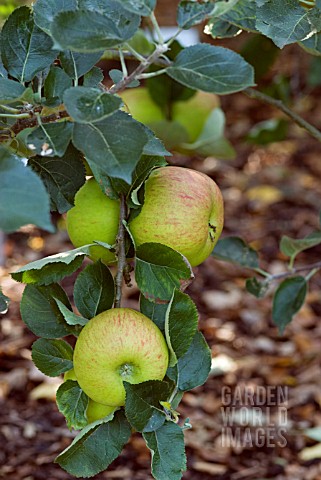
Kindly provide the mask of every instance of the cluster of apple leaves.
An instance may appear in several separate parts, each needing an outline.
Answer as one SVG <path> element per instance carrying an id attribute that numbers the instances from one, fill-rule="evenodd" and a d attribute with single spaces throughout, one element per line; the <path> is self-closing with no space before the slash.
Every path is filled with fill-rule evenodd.
<path id="1" fill-rule="evenodd" d="M 190 297 L 181 291 L 181 286 L 192 278 L 192 270 L 181 255 L 170 248 L 159 244 L 142 244 L 137 251 L 137 264 L 135 275 L 141 293 L 140 310 L 158 326 L 166 339 L 170 355 L 169 367 L 164 381 L 149 381 L 137 385 L 125 384 L 126 394 L 126 408 L 88 425 L 86 414 L 88 398 L 76 381 L 66 380 L 57 391 L 57 404 L 60 412 L 64 414 L 69 428 L 81 430 L 69 447 L 57 457 L 56 461 L 72 475 L 85 477 L 94 475 L 103 470 L 119 455 L 124 445 L 128 441 L 132 428 L 142 433 L 147 445 L 153 453 L 152 472 L 156 479 L 179 479 L 186 466 L 184 447 L 184 426 L 177 423 L 176 409 L 184 392 L 203 384 L 207 379 L 211 366 L 211 353 L 203 336 L 198 330 L 198 315 L 196 307 Z M 113 307 L 115 290 L 114 280 L 109 268 L 99 261 L 89 264 L 78 273 L 74 286 L 73 296 L 74 304 L 79 313 L 75 314 L 67 295 L 59 283 L 66 276 L 78 270 L 89 250 L 90 245 L 32 262 L 12 274 L 15 280 L 26 283 L 21 303 L 21 316 L 28 328 L 40 338 L 33 343 L 32 357 L 36 366 L 46 375 L 57 376 L 73 368 L 73 348 L 63 337 L 76 337 L 92 317 Z"/>
<path id="2" fill-rule="evenodd" d="M 296 272 L 294 265 L 295 260 L 298 254 L 305 250 L 321 244 L 321 212 L 320 214 L 320 228 L 301 239 L 295 239 L 286 235 L 282 236 L 280 243 L 280 250 L 283 255 L 289 258 L 288 269 L 282 273 L 273 275 L 265 271 L 260 268 L 258 253 L 242 239 L 238 237 L 229 237 L 219 240 L 213 251 L 212 255 L 219 260 L 230 262 L 253 271 L 257 275 L 246 280 L 246 290 L 258 298 L 262 298 L 268 293 L 273 293 L 272 317 L 281 334 L 283 333 L 285 328 L 292 320 L 294 315 L 300 310 L 304 303 L 308 290 L 308 284 L 312 274 L 316 273 L 313 269 L 301 267 Z M 279 282 L 277 288 L 273 292 L 275 282 Z"/>
<path id="3" fill-rule="evenodd" d="M 130 209 L 139 208 L 140 190 L 151 169 L 167 164 L 164 157 L 170 154 L 152 131 L 126 113 L 117 92 L 126 81 L 123 70 L 113 70 L 108 73 L 114 84 L 112 92 L 102 88 L 103 73 L 96 65 L 100 57 L 133 48 L 142 34 L 140 27 L 142 18 L 152 15 L 157 0 L 37 0 L 32 7 L 20 7 L 11 14 L 2 28 L 0 40 L 0 218 L 0 229 L 11 232 L 26 224 L 32 223 L 50 232 L 54 231 L 50 211 L 66 212 L 73 206 L 74 196 L 85 181 L 84 157 L 105 193 L 113 198 L 124 194 Z M 204 338 L 197 328 L 197 312 L 192 300 L 181 291 L 194 278 L 190 266 L 178 252 L 159 244 L 144 244 L 137 248 L 135 255 L 135 278 L 141 293 L 140 310 L 155 322 L 165 336 L 170 354 L 170 364 L 165 379 L 136 385 L 126 384 L 126 406 L 112 414 L 87 426 L 86 410 L 89 399 L 74 380 L 67 380 L 59 389 L 57 396 L 58 409 L 65 415 L 68 426 L 80 431 L 72 443 L 55 461 L 74 476 L 90 477 L 105 469 L 120 453 L 132 430 L 141 432 L 152 454 L 152 474 L 158 480 L 179 480 L 186 466 L 183 430 L 189 425 L 177 422 L 176 409 L 184 392 L 204 383 L 210 370 L 211 355 Z M 99 261 L 82 267 L 89 245 L 28 264 L 13 274 L 13 279 L 26 284 L 21 305 L 22 318 L 30 330 L 39 337 L 32 349 L 33 360 L 40 370 L 50 376 L 57 376 L 72 369 L 72 341 L 91 318 L 114 305 L 114 279 L 109 269 Z M 207 30 L 214 38 L 234 34 L 241 29 L 258 32 L 271 38 L 279 47 L 296 42 L 318 55 L 320 0 L 314 9 L 306 10 L 293 0 L 280 3 L 276 0 L 233 0 L 201 3 L 183 0 L 177 8 L 177 25 L 183 31 L 209 18 Z M 192 91 L 201 90 L 219 95 L 234 93 L 254 85 L 254 69 L 239 55 L 228 49 L 206 43 L 180 49 L 175 56 L 167 55 L 167 65 L 160 84 L 167 85 L 166 93 L 186 97 Z M 294 312 L 303 301 L 306 289 L 303 277 L 295 277 L 282 283 L 275 297 L 275 319 L 282 318 L 279 324 L 284 327 L 283 311 Z M 227 239 L 218 244 L 215 255 L 254 269 L 259 268 L 256 254 L 239 239 Z M 65 277 L 79 272 L 74 285 L 73 301 L 78 313 L 74 313 L 70 300 L 60 284 Z M 291 239 L 284 242 L 283 248 L 291 257 L 308 246 L 306 238 L 300 245 Z M 264 289 L 259 282 L 252 279 L 247 288 L 259 296 Z M 291 280 L 297 292 L 290 306 L 285 292 Z M 0 313 L 7 311 L 8 299 L 0 292 Z M 151 93 L 160 86 L 155 83 L 149 86 Z M 158 50 L 155 42 L 149 56 Z M 127 87 L 138 85 L 136 78 Z M 115 247 L 101 243 L 107 249 Z"/>
<path id="4" fill-rule="evenodd" d="M 316 0 L 313 8 L 305 8 L 304 3 L 294 0 L 285 0 L 281 2 L 277 0 L 241 0 L 235 1 L 231 0 L 226 4 L 230 4 L 231 8 L 227 8 L 220 16 L 210 18 L 206 31 L 215 38 L 224 38 L 232 36 L 243 30 L 261 34 L 271 39 L 280 49 L 290 44 L 296 43 L 313 55 L 321 55 L 321 4 L 320 0 Z"/>

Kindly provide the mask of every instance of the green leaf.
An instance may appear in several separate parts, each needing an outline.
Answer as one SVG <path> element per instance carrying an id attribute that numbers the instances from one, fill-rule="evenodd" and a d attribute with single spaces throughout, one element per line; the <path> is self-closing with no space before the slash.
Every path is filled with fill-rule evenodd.
<path id="1" fill-rule="evenodd" d="M 301 47 L 306 51 L 311 54 L 321 56 L 321 33 L 317 33 L 300 42 L 298 42 Z"/>
<path id="2" fill-rule="evenodd" d="M 20 306 L 22 320 L 35 335 L 46 338 L 59 338 L 68 335 L 70 331 L 68 326 L 65 322 L 62 315 L 59 310 L 55 301 L 57 298 L 63 302 L 66 306 L 70 306 L 69 301 L 63 289 L 57 284 L 53 284 L 46 287 L 42 287 L 31 285 L 27 285 L 23 294 Z"/>
<path id="3" fill-rule="evenodd" d="M 166 303 L 170 301 L 174 289 L 186 286 L 190 282 L 193 277 L 193 273 L 186 259 L 179 253 L 167 246 L 155 243 L 145 243 L 138 247 L 136 253 L 136 261 L 135 276 L 138 287 L 143 295 L 149 300 L 158 303 Z"/>
<path id="4" fill-rule="evenodd" d="M 140 14 L 133 13 L 133 9 L 137 9 L 144 2 L 152 2 L 155 0 L 102 0 L 78 0 L 79 8 L 82 9 L 86 9 L 101 13 L 111 19 L 119 33 L 120 37 L 125 41 L 131 39 L 138 29 L 141 21 Z"/>
<path id="5" fill-rule="evenodd" d="M 51 106 L 56 106 L 63 102 L 62 101 L 63 94 L 65 90 L 72 86 L 72 78 L 66 74 L 62 68 L 52 65 L 46 78 L 44 84 L 44 94 L 46 98 L 46 104 L 49 104 Z"/>
<path id="6" fill-rule="evenodd" d="M 54 48 L 57 50 L 69 50 L 84 53 L 96 52 L 122 44 L 122 39 L 120 33 L 110 18 L 97 12 L 86 10 L 78 10 L 73 12 L 62 12 L 55 17 L 51 25 L 51 35 L 54 40 Z"/>
<path id="7" fill-rule="evenodd" d="M 256 28 L 267 37 L 271 38 L 276 45 L 280 48 L 282 48 L 286 45 L 305 39 L 313 30 L 313 16 L 311 19 L 311 12 L 307 9 L 303 8 L 297 0 L 285 0 L 280 4 L 279 0 L 266 0 L 257 10 Z"/>
<path id="8" fill-rule="evenodd" d="M 221 1 L 216 1 L 214 7 L 212 14 L 215 17 L 219 17 L 227 13 L 231 10 L 236 7 L 239 2 L 239 0 L 223 0 Z"/>
<path id="9" fill-rule="evenodd" d="M 1 287 L 0 289 L 0 314 L 6 314 L 8 310 L 10 300 L 7 296 L 3 294 Z"/>
<path id="10" fill-rule="evenodd" d="M 175 367 L 168 369 L 167 376 L 174 381 L 175 381 L 179 390 L 184 391 L 190 390 L 204 384 L 207 379 L 211 369 L 211 352 L 201 332 L 196 332 L 193 340 L 186 354 L 179 359 Z"/>
<path id="11" fill-rule="evenodd" d="M 171 382 L 153 380 L 134 385 L 124 381 L 124 385 L 126 392 L 126 401 L 125 410 L 126 416 L 132 427 L 139 432 L 150 432 L 156 430 L 164 424 L 165 420 L 165 415 L 161 406 L 160 401 L 168 401 L 174 387 L 172 382 Z"/>
<path id="12" fill-rule="evenodd" d="M 50 34 L 50 28 L 54 18 L 59 12 L 66 11 L 73 11 L 77 10 L 77 0 L 37 0 L 33 7 L 35 23 L 36 23 L 38 27 L 45 31 L 46 33 Z"/>
<path id="13" fill-rule="evenodd" d="M 35 341 L 32 346 L 32 359 L 37 368 L 43 373 L 51 377 L 57 376 L 73 368 L 73 349 L 68 343 L 62 340 L 53 340 L 41 338 Z"/>
<path id="14" fill-rule="evenodd" d="M 131 0 L 118 0 L 122 7 L 124 8 L 130 12 L 143 16 L 150 16 L 154 9 L 156 5 L 156 0 L 135 0 L 134 2 Z"/>
<path id="15" fill-rule="evenodd" d="M 265 74 L 267 74 L 275 62 L 280 53 L 280 49 L 272 42 L 272 40 L 262 35 L 253 35 L 248 39 L 242 47 L 240 53 L 244 59 L 254 67 L 255 73 L 255 77 L 256 81 L 260 80 Z M 284 121 L 284 119 L 281 118 L 277 119 L 272 120 L 279 121 Z M 264 50 L 264 55 L 261 54 Z"/>
<path id="16" fill-rule="evenodd" d="M 100 51 L 96 53 L 92 53 L 86 54 L 68 51 L 60 53 L 59 57 L 62 67 L 67 74 L 73 79 L 78 78 L 84 75 L 92 69 L 94 65 L 98 62 L 102 55 L 104 51 Z"/>
<path id="17" fill-rule="evenodd" d="M 239 27 L 234 25 L 227 21 L 223 20 L 220 18 L 215 17 L 211 19 L 206 27 L 206 33 L 210 34 L 214 39 L 230 38 L 237 36 L 238 32 L 240 31 Z"/>
<path id="18" fill-rule="evenodd" d="M 1 59 L 1 55 L 0 58 L 0 78 L 8 78 L 8 74 L 5 68 Z"/>
<path id="19" fill-rule="evenodd" d="M 252 66 L 245 62 L 241 56 L 231 50 L 207 44 L 198 44 L 186 48 L 179 53 L 174 62 L 167 70 L 168 75 L 184 85 L 197 90 L 201 90 L 218 94 L 228 94 L 243 90 L 248 87 L 255 85 L 254 80 L 254 71 Z"/>
<path id="20" fill-rule="evenodd" d="M 89 400 L 88 396 L 85 394 L 76 381 L 71 380 L 67 380 L 59 387 L 56 396 L 56 400 L 59 411 L 65 416 L 68 428 L 79 430 L 86 426 L 88 422 L 87 421 L 86 412 Z"/>
<path id="21" fill-rule="evenodd" d="M 124 76 L 122 71 L 117 69 L 112 69 L 108 72 L 109 76 L 113 82 L 115 84 L 122 80 L 123 80 Z"/>
<path id="22" fill-rule="evenodd" d="M 66 276 L 71 274 L 80 267 L 85 255 L 89 255 L 89 245 L 78 248 L 46 257 L 42 259 L 32 262 L 22 267 L 15 272 L 11 274 L 14 280 L 25 283 L 30 284 L 47 285 L 54 282 L 57 282 Z"/>
<path id="23" fill-rule="evenodd" d="M 50 65 L 56 57 L 56 53 L 52 49 L 53 44 L 51 38 L 38 27 L 34 23 L 32 12 L 28 7 L 24 6 L 15 10 L 9 17 L 3 27 L 1 34 L 1 54 L 3 63 L 9 73 L 12 77 L 16 78 L 22 83 L 31 81 L 37 73 Z"/>
<path id="24" fill-rule="evenodd" d="M 102 70 L 98 67 L 94 66 L 91 70 L 84 75 L 83 82 L 83 86 L 86 87 L 98 87 L 101 82 L 102 82 L 104 78 L 104 74 Z"/>
<path id="25" fill-rule="evenodd" d="M 51 200 L 51 210 L 56 210 L 60 213 L 64 213 L 70 209 L 74 204 L 74 199 L 75 195 L 79 189 L 85 182 L 85 172 L 84 165 L 80 157 L 80 152 L 70 145 L 65 154 L 61 157 L 46 157 L 36 156 L 29 159 L 28 164 L 40 177 L 45 185 Z"/>
<path id="26" fill-rule="evenodd" d="M 305 435 L 314 440 L 318 442 L 321 442 L 321 427 L 314 427 L 312 428 L 306 429 L 303 431 L 304 435 Z"/>
<path id="27" fill-rule="evenodd" d="M 294 239 L 284 235 L 281 239 L 280 245 L 280 249 L 283 254 L 291 258 L 291 263 L 292 265 L 296 256 L 301 252 L 305 250 L 321 244 L 321 231 L 316 231 L 302 239 Z"/>
<path id="28" fill-rule="evenodd" d="M 235 158 L 235 151 L 229 141 L 224 138 L 225 118 L 224 112 L 219 108 L 215 108 L 208 117 L 201 133 L 195 142 L 190 144 L 182 144 L 182 148 L 194 151 L 205 157 L 210 156 L 215 156 L 216 158 L 228 160 Z"/>
<path id="29" fill-rule="evenodd" d="M 148 300 L 142 295 L 140 295 L 140 311 L 154 322 L 162 332 L 165 335 L 165 326 L 166 314 L 168 306 L 168 303 L 161 304 L 157 304 Z"/>
<path id="30" fill-rule="evenodd" d="M 0 147 L 0 228 L 6 232 L 10 233 L 27 224 L 32 223 L 48 231 L 53 232 L 54 228 L 50 221 L 49 198 L 44 186 L 40 179 L 30 168 L 25 166 L 19 158 L 11 153 L 3 147 Z"/>
<path id="31" fill-rule="evenodd" d="M 253 277 L 246 280 L 246 287 L 247 291 L 253 295 L 258 298 L 263 298 L 265 295 L 268 289 L 270 283 L 269 280 L 260 281 L 255 277 Z"/>
<path id="32" fill-rule="evenodd" d="M 138 198 L 138 192 L 153 169 L 157 167 L 166 166 L 167 163 L 164 157 L 156 156 L 143 155 L 139 161 L 133 173 L 132 184 L 128 196 L 130 196 L 131 204 L 129 204 L 133 207 L 141 204 Z"/>
<path id="33" fill-rule="evenodd" d="M 105 172 L 108 176 L 115 177 L 125 180 L 127 183 L 131 183 L 132 174 L 143 152 L 143 149 L 147 141 L 147 137 L 143 126 L 138 122 L 124 112 L 119 111 L 103 121 L 92 124 L 75 124 L 73 136 L 73 143 L 88 158 Z M 126 142 L 120 142 L 119 132 L 121 132 L 123 138 L 126 138 Z"/>
<path id="34" fill-rule="evenodd" d="M 183 356 L 188 350 L 196 333 L 198 324 L 198 314 L 196 306 L 189 296 L 176 289 L 175 289 L 167 310 L 165 326 L 166 338 L 170 353 L 170 360 L 169 365 L 174 366 L 179 358 Z"/>
<path id="35" fill-rule="evenodd" d="M 257 7 L 255 1 L 243 0 L 239 0 L 235 6 L 218 18 L 214 17 L 205 28 L 206 33 L 211 34 L 214 38 L 219 37 L 234 36 L 240 29 L 253 32 L 257 32 L 256 25 L 256 18 L 257 16 L 256 11 Z"/>
<path id="36" fill-rule="evenodd" d="M 166 422 L 164 425 L 154 432 L 148 433 L 144 433 L 143 436 L 146 442 L 147 446 L 152 452 L 152 474 L 156 480 L 179 480 L 182 478 L 182 474 L 186 469 L 186 458 L 184 442 L 184 435 L 180 426 L 172 422 Z"/>
<path id="37" fill-rule="evenodd" d="M 172 103 L 179 101 L 185 101 L 194 96 L 195 94 L 195 90 L 189 88 L 177 82 L 165 74 L 150 78 L 146 81 L 149 93 L 153 101 L 161 107 L 163 113 L 167 112 L 168 113 Z M 176 41 L 174 41 L 168 54 L 170 60 L 174 61 L 179 52 L 183 49 Z M 160 70 L 160 67 L 154 66 L 150 70 L 155 71 Z"/>
<path id="38" fill-rule="evenodd" d="M 114 95 L 104 92 L 97 88 L 93 88 L 80 86 L 81 87 L 73 87 L 66 90 L 63 98 L 63 102 L 68 112 L 75 122 L 82 123 L 92 123 L 104 120 L 118 110 L 122 103 L 121 99 Z"/>
<path id="39" fill-rule="evenodd" d="M 20 83 L 16 81 L 1 77 L 0 78 L 0 104 L 7 104 L 18 101 L 22 97 L 26 90 L 26 88 Z"/>
<path id="40" fill-rule="evenodd" d="M 157 137 L 160 137 L 168 149 L 172 150 L 179 146 L 184 144 L 185 146 L 189 139 L 189 135 L 187 130 L 182 124 L 177 121 L 165 120 L 159 120 L 161 121 L 154 122 L 150 124 Z"/>
<path id="41" fill-rule="evenodd" d="M 145 125 L 143 125 L 148 140 L 144 147 L 143 152 L 144 155 L 155 156 L 170 156 L 173 154 L 169 153 L 160 139 L 156 137 L 152 130 L 151 130 Z"/>
<path id="42" fill-rule="evenodd" d="M 54 47 L 59 50 L 69 50 L 86 53 L 95 52 L 114 47 L 119 45 L 125 42 L 132 37 L 139 27 L 140 17 L 127 12 L 119 6 L 118 12 L 107 8 L 107 12 L 88 10 L 79 10 L 72 12 L 62 12 L 55 16 L 51 26 L 51 34 L 55 42 Z M 106 6 L 110 3 L 116 3 L 107 1 Z M 89 3 L 83 0 L 82 4 Z"/>
<path id="43" fill-rule="evenodd" d="M 63 316 L 64 319 L 67 324 L 73 326 L 83 326 L 87 324 L 89 320 L 78 315 L 77 315 L 63 304 L 60 300 L 56 299 L 55 300 L 60 311 Z"/>
<path id="44" fill-rule="evenodd" d="M 179 3 L 177 13 L 177 23 L 180 28 L 184 29 L 188 29 L 202 22 L 213 12 L 214 6 L 213 2 L 203 3 L 198 3 L 194 1 L 184 0 Z"/>
<path id="45" fill-rule="evenodd" d="M 131 430 L 123 412 L 117 411 L 112 421 L 108 416 L 107 418 L 93 423 L 84 428 L 76 437 L 70 446 L 65 449 L 55 460 L 63 469 L 73 476 L 87 478 L 93 476 L 106 469 L 114 459 L 118 456 L 129 439 Z"/>
<path id="46" fill-rule="evenodd" d="M 115 289 L 113 277 L 109 269 L 100 260 L 92 265 L 88 265 L 77 277 L 74 287 L 74 299 L 76 307 L 83 316 L 90 319 L 102 312 L 108 310 L 112 307 L 114 301 Z"/>
<path id="47" fill-rule="evenodd" d="M 258 255 L 256 251 L 249 246 L 244 240 L 239 237 L 231 236 L 219 240 L 213 251 L 212 255 L 216 258 L 220 260 L 228 261 L 249 268 L 254 269 L 259 267 L 258 259 Z"/>
<path id="48" fill-rule="evenodd" d="M 286 325 L 291 322 L 293 316 L 299 311 L 303 304 L 307 293 L 307 282 L 304 277 L 296 276 L 285 280 L 280 284 L 275 293 L 273 301 L 273 306 L 272 315 L 274 323 L 278 326 L 280 333 L 283 334 Z"/>
<path id="49" fill-rule="evenodd" d="M 72 137 L 72 135 L 74 124 L 67 121 L 44 124 L 38 127 L 29 134 L 26 141 L 29 148 L 39 155 L 47 157 L 51 157 L 56 156 L 61 157 L 64 155 Z"/>
<path id="50" fill-rule="evenodd" d="M 250 142 L 255 144 L 264 145 L 268 144 L 272 142 L 278 142 L 284 140 L 286 137 L 288 129 L 288 123 L 286 120 L 281 118 L 282 119 L 271 119 L 266 121 L 260 122 L 252 127 L 247 136 L 246 139 Z"/>

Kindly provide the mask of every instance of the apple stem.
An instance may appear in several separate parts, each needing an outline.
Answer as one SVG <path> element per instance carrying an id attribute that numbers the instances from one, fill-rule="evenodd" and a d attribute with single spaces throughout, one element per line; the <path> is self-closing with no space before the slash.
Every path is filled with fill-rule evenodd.
<path id="1" fill-rule="evenodd" d="M 120 195 L 120 212 L 119 225 L 118 232 L 116 240 L 116 253 L 118 261 L 117 266 L 117 272 L 115 278 L 115 297 L 114 308 L 121 308 L 122 289 L 123 281 L 123 276 L 126 265 L 125 235 L 126 231 L 125 229 L 124 222 L 126 220 L 127 212 L 126 198 L 125 195 Z"/>

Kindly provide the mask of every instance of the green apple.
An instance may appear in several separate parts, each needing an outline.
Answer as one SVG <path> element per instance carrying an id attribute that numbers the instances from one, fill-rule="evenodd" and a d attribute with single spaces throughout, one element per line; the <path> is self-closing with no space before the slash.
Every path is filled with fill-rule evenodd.
<path id="1" fill-rule="evenodd" d="M 131 88 L 124 91 L 120 95 L 128 110 L 132 117 L 138 121 L 147 125 L 149 125 L 153 122 L 160 121 L 166 119 L 160 107 L 155 103 L 151 97 L 147 88 L 145 87 L 138 87 L 136 88 Z"/>
<path id="2" fill-rule="evenodd" d="M 174 102 L 172 106 L 172 119 L 182 125 L 187 131 L 189 135 L 189 139 L 188 143 L 194 143 L 202 131 L 207 119 L 212 111 L 219 106 L 219 101 L 217 96 L 210 93 L 198 91 L 195 95 L 186 101 L 182 101 Z"/>
<path id="3" fill-rule="evenodd" d="M 111 406 L 98 403 L 91 399 L 89 399 L 88 408 L 87 406 L 86 414 L 88 422 L 89 423 L 91 423 L 95 421 L 103 418 L 115 411 L 116 406 Z"/>
<path id="4" fill-rule="evenodd" d="M 125 390 L 123 381 L 135 384 L 150 380 L 163 380 L 168 366 L 168 350 L 166 342 L 160 330 L 151 320 L 141 313 L 128 308 L 115 308 L 101 313 L 89 321 L 82 330 L 77 340 L 74 351 L 73 363 L 78 383 L 85 393 L 96 402 L 114 407 L 124 405 L 125 401 Z"/>
<path id="5" fill-rule="evenodd" d="M 166 245 L 178 251 L 186 257 L 192 266 L 196 266 L 203 262 L 211 253 L 221 233 L 223 226 L 223 200 L 220 190 L 215 182 L 205 174 L 187 168 L 170 166 L 158 168 L 152 172 L 145 184 L 145 199 L 141 211 L 130 223 L 130 230 L 137 246 L 149 242 L 154 242 Z"/>
<path id="6" fill-rule="evenodd" d="M 89 398 L 88 406 L 86 412 L 88 423 L 91 423 L 104 417 L 115 411 L 116 407 L 107 405 L 100 404 Z M 74 368 L 64 373 L 64 381 L 71 380 L 77 381 L 77 379 Z"/>
<path id="7" fill-rule="evenodd" d="M 72 369 L 64 373 L 64 381 L 70 380 L 77 381 L 76 375 L 74 370 L 72 367 Z"/>
<path id="8" fill-rule="evenodd" d="M 162 109 L 152 99 L 146 87 L 139 87 L 126 90 L 120 94 L 128 109 L 130 114 L 137 120 L 150 126 L 155 130 L 158 136 L 166 142 L 168 134 L 167 130 L 169 123 L 173 122 L 173 129 L 175 128 L 175 124 L 179 124 L 185 131 L 188 138 L 184 139 L 184 143 L 193 143 L 201 133 L 208 117 L 213 110 L 219 106 L 219 100 L 216 95 L 206 92 L 199 91 L 192 97 L 186 101 L 178 101 L 172 103 L 171 120 L 166 119 Z M 164 129 L 164 134 L 161 130 Z M 178 145 L 179 142 L 174 145 Z"/>
<path id="9" fill-rule="evenodd" d="M 91 178 L 80 188 L 75 197 L 75 206 L 68 211 L 66 216 L 67 230 L 71 241 L 76 248 L 92 243 L 96 240 L 104 242 L 111 245 L 115 244 L 118 227 L 120 211 L 120 205 L 118 200 L 111 199 L 104 194 L 95 179 Z M 103 247 L 99 246 L 90 247 L 90 257 L 93 261 L 100 259 L 107 264 L 115 262 L 115 255 L 111 252 Z"/>

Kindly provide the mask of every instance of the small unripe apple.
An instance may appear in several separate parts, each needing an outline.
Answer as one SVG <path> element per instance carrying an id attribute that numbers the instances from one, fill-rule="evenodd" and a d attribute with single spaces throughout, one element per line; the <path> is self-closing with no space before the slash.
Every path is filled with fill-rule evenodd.
<path id="1" fill-rule="evenodd" d="M 101 313 L 89 321 L 82 330 L 75 345 L 73 360 L 77 381 L 84 392 L 94 401 L 104 405 L 121 406 L 125 404 L 125 390 L 123 381 L 135 384 L 150 380 L 163 380 L 168 366 L 168 350 L 166 342 L 161 332 L 154 322 L 141 313 L 128 308 L 115 308 Z"/>
<path id="2" fill-rule="evenodd" d="M 166 119 L 160 107 L 153 100 L 149 93 L 148 89 L 145 87 L 139 87 L 137 88 L 132 88 L 128 89 L 121 93 L 121 97 L 133 118 L 142 123 L 149 125 L 154 122 Z"/>
<path id="3" fill-rule="evenodd" d="M 212 111 L 219 106 L 219 101 L 216 95 L 206 92 L 198 91 L 195 95 L 186 101 L 182 101 L 174 102 L 172 106 L 172 119 L 182 125 L 187 131 L 189 135 L 189 143 L 195 142 L 201 133 L 203 129 L 207 119 Z"/>
<path id="4" fill-rule="evenodd" d="M 95 240 L 104 242 L 111 245 L 115 244 L 118 227 L 120 211 L 120 205 L 118 200 L 111 199 L 104 194 L 95 179 L 91 178 L 80 188 L 75 197 L 75 206 L 68 211 L 66 216 L 67 230 L 71 241 L 76 248 L 93 243 Z M 93 261 L 100 259 L 106 264 L 113 263 L 116 255 L 103 247 L 99 246 L 94 246 L 90 248 L 90 257 Z"/>
<path id="5" fill-rule="evenodd" d="M 89 398 L 88 406 L 86 412 L 88 423 L 91 423 L 104 417 L 108 415 L 114 411 L 116 407 L 107 405 L 100 404 Z M 77 379 L 74 368 L 64 373 L 64 381 L 70 380 L 77 381 Z"/>
<path id="6" fill-rule="evenodd" d="M 89 424 L 95 421 L 103 418 L 115 411 L 116 407 L 107 405 L 105 405 L 98 403 L 91 399 L 89 399 L 88 407 L 87 408 L 86 413 L 87 419 Z"/>
<path id="7" fill-rule="evenodd" d="M 171 106 L 171 120 L 180 124 L 186 131 L 188 135 L 187 143 L 194 143 L 201 133 L 208 117 L 213 110 L 219 106 L 219 98 L 215 95 L 207 92 L 197 91 L 194 96 L 185 101 L 181 101 L 173 102 Z M 121 93 L 121 96 L 128 109 L 130 114 L 137 120 L 150 126 L 155 128 L 158 136 L 166 141 L 168 134 L 166 130 L 165 116 L 160 106 L 155 103 L 149 93 L 147 87 L 137 87 L 139 88 L 128 89 Z M 162 136 L 162 128 L 165 130 Z"/>
<path id="8" fill-rule="evenodd" d="M 77 381 L 76 375 L 73 367 L 72 369 L 64 373 L 64 381 L 70 380 Z"/>
<path id="9" fill-rule="evenodd" d="M 205 174 L 186 168 L 169 166 L 158 168 L 152 172 L 145 184 L 145 197 L 141 212 L 130 222 L 129 226 L 137 247 L 143 243 L 154 242 L 164 244 L 178 251 L 186 257 L 192 266 L 196 266 L 203 262 L 211 253 L 221 233 L 223 226 L 223 199 L 219 188 L 215 182 Z"/>

